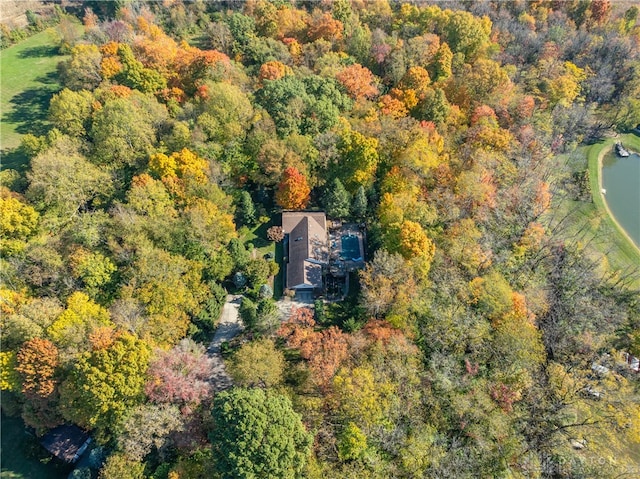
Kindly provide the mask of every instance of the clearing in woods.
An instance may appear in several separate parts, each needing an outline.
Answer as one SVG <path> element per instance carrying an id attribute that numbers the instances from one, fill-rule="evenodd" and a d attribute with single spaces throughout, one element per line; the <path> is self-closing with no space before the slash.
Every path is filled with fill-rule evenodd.
<path id="1" fill-rule="evenodd" d="M 0 55 L 0 111 L 1 115 L 0 134 L 0 147 L 2 151 L 2 169 L 12 168 L 19 169 L 24 167 L 25 158 L 10 151 L 19 146 L 22 135 L 29 133 L 37 135 L 45 133 L 48 127 L 47 114 L 50 99 L 61 88 L 57 78 L 57 64 L 67 57 L 60 55 L 54 40 L 54 29 L 49 29 L 32 36 L 2 51 Z"/>

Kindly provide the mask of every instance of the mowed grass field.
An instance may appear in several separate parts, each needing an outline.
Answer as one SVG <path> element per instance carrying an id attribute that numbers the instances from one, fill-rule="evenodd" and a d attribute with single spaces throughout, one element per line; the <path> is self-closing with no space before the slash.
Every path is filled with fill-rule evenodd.
<path id="1" fill-rule="evenodd" d="M 24 160 L 8 152 L 20 144 L 22 135 L 29 133 L 37 135 L 43 134 L 48 129 L 47 112 L 50 99 L 61 88 L 57 78 L 57 64 L 66 57 L 59 54 L 54 39 L 54 29 L 48 29 L 0 52 L 0 147 L 2 151 L 2 169 L 11 168 L 21 169 Z"/>
<path id="2" fill-rule="evenodd" d="M 580 146 L 572 156 L 562 155 L 556 157 L 556 170 L 571 173 L 589 169 L 590 187 L 594 202 L 575 201 L 564 195 L 555 196 L 552 207 L 555 211 L 555 219 L 563 219 L 562 236 L 575 240 L 586 246 L 586 250 L 595 259 L 602 262 L 607 269 L 620 272 L 621 277 L 629 273 L 628 285 L 634 288 L 640 289 L 640 275 L 638 271 L 640 264 L 640 250 L 622 234 L 619 227 L 609 215 L 604 205 L 598 182 L 598 156 L 604 151 L 608 151 L 616 140 L 621 140 L 623 144 L 634 151 L 640 151 L 640 138 L 632 134 L 628 134 L 616 139 L 611 138 L 590 146 Z"/>

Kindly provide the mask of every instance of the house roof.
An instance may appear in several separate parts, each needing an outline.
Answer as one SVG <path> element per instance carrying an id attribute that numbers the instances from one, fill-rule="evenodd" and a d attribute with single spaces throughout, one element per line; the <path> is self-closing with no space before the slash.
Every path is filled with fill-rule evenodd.
<path id="1" fill-rule="evenodd" d="M 51 430 L 41 438 L 41 443 L 44 448 L 57 458 L 69 463 L 74 463 L 86 449 L 90 441 L 90 435 L 75 425 L 61 425 Z"/>
<path id="2" fill-rule="evenodd" d="M 288 262 L 286 276 L 286 287 L 292 289 L 313 287 L 322 288 L 322 264 L 326 264 L 328 257 L 328 251 L 326 225 L 326 218 L 324 212 L 283 212 L 282 217 L 283 231 L 289 235 L 288 250 Z"/>

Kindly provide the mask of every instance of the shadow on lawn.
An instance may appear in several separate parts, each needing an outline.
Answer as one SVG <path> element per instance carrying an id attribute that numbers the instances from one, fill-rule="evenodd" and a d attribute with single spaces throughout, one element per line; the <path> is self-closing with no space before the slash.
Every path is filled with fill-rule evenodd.
<path id="1" fill-rule="evenodd" d="M 10 101 L 12 108 L 2 116 L 2 121 L 15 124 L 15 131 L 21 134 L 31 133 L 35 135 L 42 135 L 46 133 L 49 127 L 47 115 L 50 101 L 53 95 L 59 90 L 59 86 L 55 82 L 43 77 L 37 81 L 42 81 L 43 86 L 35 88 L 30 88 L 12 97 Z"/>
<path id="2" fill-rule="evenodd" d="M 25 59 L 25 58 L 52 57 L 58 56 L 60 54 L 57 46 L 47 45 L 42 45 L 38 46 L 31 47 L 21 51 L 17 54 L 18 58 Z"/>
<path id="3" fill-rule="evenodd" d="M 0 171 L 11 169 L 17 170 L 20 173 L 24 173 L 28 167 L 29 159 L 21 147 L 10 149 L 4 149 L 0 151 Z"/>
<path id="4" fill-rule="evenodd" d="M 253 244 L 254 248 L 262 248 L 267 246 L 272 243 L 266 238 L 267 230 L 272 225 L 271 221 L 259 226 L 254 232 L 257 238 L 252 239 L 249 243 Z"/>

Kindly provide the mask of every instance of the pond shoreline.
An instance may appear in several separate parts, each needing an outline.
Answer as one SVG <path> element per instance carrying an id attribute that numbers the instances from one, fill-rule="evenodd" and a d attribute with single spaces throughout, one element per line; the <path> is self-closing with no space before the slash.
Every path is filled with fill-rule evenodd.
<path id="1" fill-rule="evenodd" d="M 637 245 L 622 225 L 621 225 L 613 214 L 602 191 L 603 187 L 603 176 L 602 172 L 603 160 L 606 154 L 610 152 L 614 149 L 614 140 L 610 140 L 601 145 L 597 155 L 595 168 L 596 172 L 597 184 L 596 192 L 592 186 L 592 193 L 594 198 L 594 202 L 597 208 L 602 208 L 604 210 L 619 233 L 634 251 L 640 259 L 640 246 Z M 592 156 L 589 153 L 589 165 L 591 168 Z M 591 148 L 597 148 L 595 146 Z"/>

